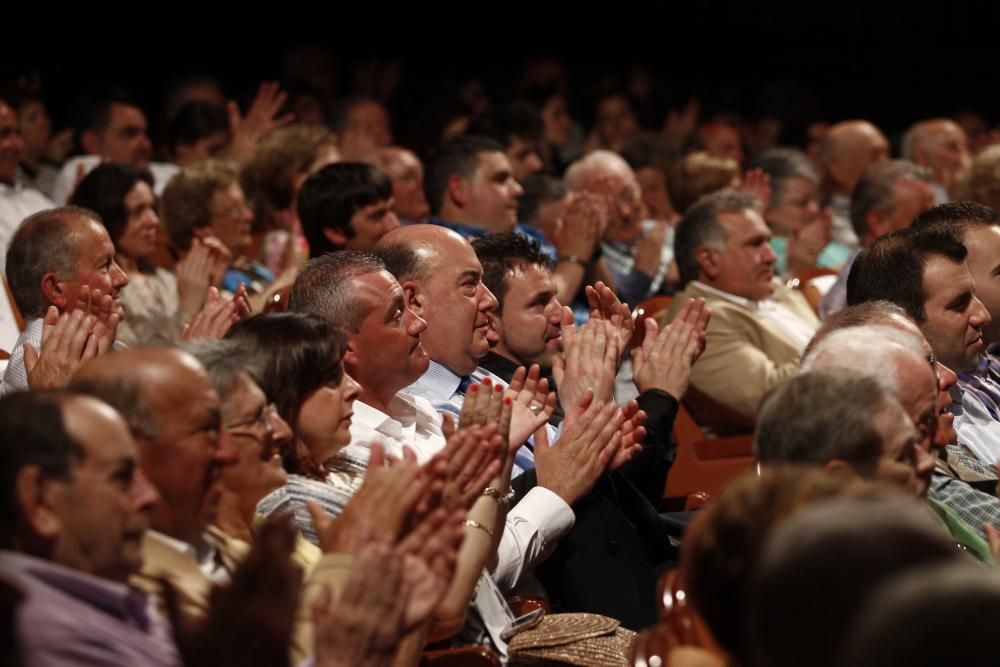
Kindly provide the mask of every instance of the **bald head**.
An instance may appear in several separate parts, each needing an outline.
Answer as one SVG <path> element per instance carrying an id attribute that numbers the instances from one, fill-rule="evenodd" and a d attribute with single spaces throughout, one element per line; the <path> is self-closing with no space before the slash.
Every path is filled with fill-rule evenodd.
<path id="1" fill-rule="evenodd" d="M 833 192 L 849 197 L 855 185 L 866 168 L 872 164 L 887 160 L 889 156 L 889 144 L 882 132 L 871 123 L 863 120 L 850 120 L 833 125 L 825 136 L 821 157 L 822 165 Z"/>
<path id="2" fill-rule="evenodd" d="M 366 161 L 375 166 L 389 176 L 392 182 L 394 199 L 392 209 L 400 219 L 412 222 L 422 222 L 430 213 L 429 206 L 424 190 L 424 169 L 420 159 L 412 152 L 397 145 L 377 149 L 366 157 Z"/>
<path id="3" fill-rule="evenodd" d="M 468 241 L 449 229 L 434 225 L 410 225 L 393 231 L 380 239 L 375 251 L 403 288 L 406 305 L 428 325 L 420 339 L 430 359 L 447 367 L 458 375 L 469 375 L 489 349 L 489 314 L 497 309 L 497 300 L 482 282 L 482 266 Z"/>
<path id="4" fill-rule="evenodd" d="M 607 150 L 596 150 L 575 162 L 568 168 L 564 179 L 568 188 L 573 191 L 590 190 L 596 189 L 601 179 L 613 179 L 624 184 L 635 179 L 634 172 L 625 160 L 618 154 Z"/>
<path id="5" fill-rule="evenodd" d="M 150 523 L 153 529 L 189 544 L 197 543 L 206 526 L 214 520 L 221 491 L 218 482 L 222 467 L 235 462 L 235 448 L 225 439 L 220 439 L 221 417 L 220 399 L 205 370 L 193 356 L 180 350 L 163 348 L 130 350 L 100 356 L 85 364 L 74 378 L 71 387 L 98 397 L 117 409 L 132 429 L 140 449 L 142 471 L 158 491 L 163 501 L 153 512 Z"/>
<path id="6" fill-rule="evenodd" d="M 968 168 L 971 161 L 971 155 L 966 134 L 962 128 L 949 119 L 940 118 L 922 121 L 915 124 L 903 136 L 902 151 L 903 157 L 930 169 L 935 181 L 949 190 Z"/>

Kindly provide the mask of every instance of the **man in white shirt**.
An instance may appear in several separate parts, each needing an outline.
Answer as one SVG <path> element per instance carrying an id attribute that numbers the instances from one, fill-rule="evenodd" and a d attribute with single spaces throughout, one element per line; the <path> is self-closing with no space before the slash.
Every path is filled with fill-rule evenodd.
<path id="1" fill-rule="evenodd" d="M 84 126 L 79 129 L 79 142 L 86 154 L 70 159 L 63 165 L 53 187 L 52 198 L 57 205 L 65 205 L 69 200 L 78 182 L 91 170 L 103 161 L 122 163 L 140 169 L 148 169 L 154 177 L 154 190 L 157 195 L 161 194 L 167 183 L 179 170 L 177 165 L 151 162 L 152 144 L 148 135 L 148 125 L 144 111 L 123 91 L 114 90 L 100 97 L 89 105 Z"/>
<path id="2" fill-rule="evenodd" d="M 355 403 L 351 429 L 352 441 L 344 453 L 366 463 L 372 442 L 381 442 L 390 455 L 401 456 L 404 445 L 413 449 L 422 463 L 445 447 L 441 416 L 428 399 L 402 391 L 427 373 L 431 362 L 423 335 L 428 325 L 408 303 L 408 295 L 378 257 L 366 253 L 346 251 L 321 256 L 310 261 L 300 274 L 290 295 L 290 310 L 321 315 L 345 327 L 349 342 L 344 358 L 345 369 L 361 386 L 361 396 Z M 573 511 L 553 491 L 541 489 L 508 511 L 495 577 L 501 588 L 511 589 L 573 524 Z M 476 257 L 466 241 L 454 233 L 438 226 L 420 225 L 431 233 L 455 236 Z M 477 276 L 468 276 L 471 298 L 485 290 Z M 465 357 L 463 369 L 475 371 L 475 360 L 460 350 L 449 358 Z M 495 300 L 486 292 L 481 297 L 495 306 Z M 433 341 L 430 350 L 439 350 Z"/>
<path id="3" fill-rule="evenodd" d="M 105 228 L 88 210 L 73 207 L 65 207 L 41 211 L 25 220 L 14 236 L 8 249 L 7 279 L 17 305 L 26 320 L 26 328 L 17 340 L 0 386 L 0 394 L 29 387 L 29 372 L 25 363 L 25 344 L 29 344 L 40 353 L 46 311 L 54 307 L 60 315 L 79 309 L 88 304 L 91 312 L 79 323 L 97 333 L 96 324 L 101 324 L 100 343 L 101 352 L 108 349 L 114 340 L 118 322 L 124 317 L 117 292 L 129 282 L 126 275 L 116 262 L 114 246 Z M 50 387 L 64 385 L 81 361 L 77 358 L 68 366 L 48 378 Z M 93 299 L 98 291 L 102 299 Z"/>
<path id="4" fill-rule="evenodd" d="M 817 317 L 802 295 L 774 280 L 776 256 L 770 245 L 771 233 L 757 209 L 756 199 L 734 190 L 723 190 L 704 197 L 687 210 L 676 230 L 675 250 L 683 291 L 676 295 L 665 319 L 671 321 L 688 299 L 702 297 L 713 313 L 706 332 L 706 349 L 691 371 L 691 386 L 700 394 L 708 397 L 714 405 L 695 416 L 702 425 L 719 431 L 752 425 L 759 403 L 766 392 L 796 372 L 800 355 L 818 326 Z M 697 413 L 697 397 L 689 396 L 690 406 Z"/>
<path id="5" fill-rule="evenodd" d="M 0 273 L 5 271 L 6 249 L 17 228 L 26 217 L 41 210 L 53 207 L 52 201 L 33 188 L 26 187 L 16 182 L 17 169 L 24 144 L 20 136 L 17 114 L 11 105 L 0 99 Z"/>

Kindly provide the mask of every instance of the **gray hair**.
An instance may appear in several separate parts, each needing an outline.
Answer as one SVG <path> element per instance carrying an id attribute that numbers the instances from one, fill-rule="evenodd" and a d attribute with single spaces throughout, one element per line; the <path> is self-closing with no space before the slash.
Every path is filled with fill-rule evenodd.
<path id="1" fill-rule="evenodd" d="M 225 339 L 223 340 L 200 340 L 187 342 L 179 347 L 195 357 L 205 369 L 215 389 L 224 402 L 232 389 L 234 383 L 240 375 L 245 373 L 256 381 L 260 377 L 263 366 L 255 344 L 249 348 L 245 340 Z"/>
<path id="2" fill-rule="evenodd" d="M 756 209 L 760 206 L 754 197 L 734 189 L 725 189 L 704 196 L 688 209 L 678 224 L 675 233 L 674 248 L 682 287 L 698 278 L 701 269 L 697 261 L 697 251 L 703 247 L 719 247 L 727 241 L 726 230 L 719 223 L 719 215 L 726 212 L 736 212 L 748 209 Z"/>
<path id="3" fill-rule="evenodd" d="M 48 305 L 41 290 L 41 279 L 47 273 L 53 272 L 62 280 L 71 280 L 76 276 L 79 257 L 78 238 L 72 223 L 84 217 L 103 225 L 101 219 L 94 211 L 74 206 L 65 206 L 35 213 L 23 221 L 12 238 L 6 254 L 6 276 L 16 304 L 25 318 L 40 318 Z"/>
<path id="4" fill-rule="evenodd" d="M 610 171 L 616 172 L 624 178 L 632 174 L 632 170 L 624 158 L 614 152 L 606 150 L 594 150 L 570 165 L 565 174 L 564 181 L 567 187 L 572 191 L 578 191 L 587 190 L 594 179 Z"/>
<path id="5" fill-rule="evenodd" d="M 864 476 L 870 476 L 883 449 L 882 438 L 873 421 L 875 415 L 885 404 L 896 401 L 888 385 L 877 377 L 854 369 L 836 368 L 823 368 L 802 373 L 773 389 L 765 395 L 758 413 L 754 442 L 755 455 L 763 463 L 793 463 L 822 465 L 836 459 L 843 460 Z"/>
<path id="6" fill-rule="evenodd" d="M 801 362 L 801 372 L 822 368 L 849 368 L 877 375 L 895 395 L 900 389 L 897 380 L 897 359 L 901 356 L 912 356 L 925 364 L 927 360 L 922 342 L 915 334 L 896 327 L 883 324 L 869 324 L 841 329 L 830 333 L 808 352 Z"/>
<path id="7" fill-rule="evenodd" d="M 850 210 L 850 219 L 855 232 L 861 237 L 868 233 L 867 217 L 871 211 L 876 210 L 887 214 L 891 210 L 894 198 L 894 190 L 897 183 L 905 179 L 927 182 L 931 182 L 931 173 L 928 168 L 917 165 L 906 159 L 896 159 L 888 162 L 876 163 L 865 169 L 852 192 Z"/>
<path id="8" fill-rule="evenodd" d="M 771 208 L 779 204 L 784 198 L 788 181 L 793 178 L 802 178 L 817 186 L 820 180 L 817 172 L 810 159 L 801 151 L 796 149 L 779 147 L 765 150 L 754 160 L 751 166 L 762 169 L 769 176 L 772 190 Z"/>
<path id="9" fill-rule="evenodd" d="M 351 281 L 355 277 L 384 270 L 387 266 L 377 255 L 359 251 L 339 251 L 322 255 L 309 261 L 297 277 L 289 297 L 289 311 L 318 315 L 351 332 L 357 332 L 367 313 L 357 298 L 357 292 L 353 288 Z"/>

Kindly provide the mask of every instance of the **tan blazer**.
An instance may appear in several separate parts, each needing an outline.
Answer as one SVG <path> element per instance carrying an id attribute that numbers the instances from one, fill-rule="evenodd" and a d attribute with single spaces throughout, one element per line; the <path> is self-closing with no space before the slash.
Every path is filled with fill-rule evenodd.
<path id="1" fill-rule="evenodd" d="M 676 295 L 661 324 L 671 321 L 689 297 L 703 297 L 712 314 L 706 333 L 706 349 L 692 369 L 691 384 L 696 390 L 735 412 L 749 423 L 753 423 L 761 399 L 767 391 L 795 373 L 804 347 L 796 340 L 750 310 L 712 294 L 692 283 Z M 803 296 L 782 284 L 776 283 L 774 299 L 812 326 L 819 327 L 819 320 Z M 701 425 L 712 431 L 721 432 L 732 430 L 733 423 L 719 415 L 697 415 Z"/>

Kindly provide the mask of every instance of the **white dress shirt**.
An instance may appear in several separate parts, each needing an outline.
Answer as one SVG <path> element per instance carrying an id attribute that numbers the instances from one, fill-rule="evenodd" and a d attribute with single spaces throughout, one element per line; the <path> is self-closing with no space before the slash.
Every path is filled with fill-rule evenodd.
<path id="1" fill-rule="evenodd" d="M 572 509 L 558 495 L 543 487 L 536 486 L 509 510 L 498 550 L 498 564 L 493 576 L 499 587 L 506 592 L 513 590 L 524 575 L 531 572 L 554 548 L 559 539 L 572 528 L 575 518 Z M 401 455 L 403 445 L 411 445 L 419 462 L 424 463 L 445 446 L 445 439 L 441 430 L 442 417 L 425 397 L 406 394 L 404 389 L 389 405 L 389 415 L 359 401 L 355 402 L 351 431 L 352 441 L 346 453 L 357 460 L 369 460 L 371 442 L 378 441 L 386 445 L 387 454 Z M 455 377 L 453 391 L 461 380 L 442 365 L 431 362 L 439 378 L 449 374 Z M 413 442 L 406 439 L 408 431 L 417 436 Z M 451 403 L 455 415 L 460 409 L 460 404 Z"/>

